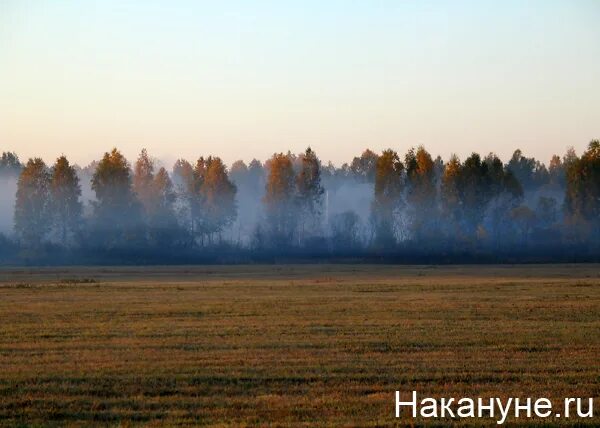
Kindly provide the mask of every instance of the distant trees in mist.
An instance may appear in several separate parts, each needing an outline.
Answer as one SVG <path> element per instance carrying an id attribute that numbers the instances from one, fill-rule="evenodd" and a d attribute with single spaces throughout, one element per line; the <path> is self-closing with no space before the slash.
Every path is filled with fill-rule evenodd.
<path id="1" fill-rule="evenodd" d="M 229 169 L 218 156 L 201 157 L 193 164 L 183 158 L 176 161 L 170 172 L 144 150 L 131 165 L 116 148 L 86 168 L 71 165 L 64 155 L 48 166 L 38 157 L 21 164 L 16 154 L 5 152 L 0 160 L 0 176 L 17 178 L 13 230 L 0 237 L 5 248 L 0 257 L 10 262 L 44 260 L 100 262 L 170 262 L 203 260 L 203 255 L 211 255 L 210 260 L 252 260 L 256 257 L 356 257 L 363 258 L 384 257 L 402 261 L 507 260 L 599 259 L 600 255 L 600 143 L 594 139 L 579 158 L 571 148 L 562 158 L 554 154 L 547 166 L 517 150 L 506 164 L 492 153 L 484 157 L 474 153 L 462 161 L 454 155 L 444 162 L 439 156 L 434 158 L 423 147 L 411 148 L 403 157 L 390 148 L 377 155 L 369 149 L 340 167 L 322 163 L 311 147 L 301 154 L 277 153 L 263 163 L 254 159 L 249 165 L 237 160 Z"/>

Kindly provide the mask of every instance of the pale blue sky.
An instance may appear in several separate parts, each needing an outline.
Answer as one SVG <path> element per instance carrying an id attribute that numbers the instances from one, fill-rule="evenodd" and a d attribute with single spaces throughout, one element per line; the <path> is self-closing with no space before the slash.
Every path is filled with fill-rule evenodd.
<path id="1" fill-rule="evenodd" d="M 152 155 L 169 161 L 216 153 L 229 163 L 237 159 L 266 158 L 276 151 L 300 151 L 310 144 L 322 158 L 341 164 L 368 147 L 378 151 L 391 146 L 403 154 L 410 146 L 424 144 L 431 152 L 447 158 L 452 151 L 463 157 L 472 151 L 495 152 L 506 159 L 516 147 L 545 161 L 573 144 L 579 153 L 592 138 L 600 138 L 600 1 L 328 1 L 52 1 L 0 0 L 0 150 L 16 150 L 22 158 L 39 155 L 49 162 L 62 153 L 83 165 L 116 145 L 132 160 L 144 146 Z"/>

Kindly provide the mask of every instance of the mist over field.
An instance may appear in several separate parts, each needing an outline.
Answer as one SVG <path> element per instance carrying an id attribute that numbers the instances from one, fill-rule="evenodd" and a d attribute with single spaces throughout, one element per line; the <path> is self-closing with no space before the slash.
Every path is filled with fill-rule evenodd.
<path id="1" fill-rule="evenodd" d="M 330 222 L 338 216 L 348 212 L 355 213 L 358 217 L 361 230 L 361 236 L 364 240 L 369 220 L 370 207 L 374 192 L 372 184 L 352 179 L 343 180 L 332 178 L 324 181 L 323 216 L 323 226 L 326 230 L 331 228 Z M 243 245 L 249 245 L 253 234 L 257 227 L 264 219 L 264 207 L 263 200 L 265 193 L 263 179 L 258 186 L 249 185 L 245 180 L 233 178 L 233 183 L 237 186 L 236 203 L 239 214 L 233 224 L 223 232 L 230 240 Z M 0 177 L 0 233 L 9 236 L 14 236 L 14 214 L 15 198 L 18 177 L 4 175 Z M 93 204 L 96 198 L 91 188 L 91 175 L 79 168 L 77 174 L 81 188 L 81 200 L 85 214 L 92 216 Z"/>
<path id="2" fill-rule="evenodd" d="M 0 233 L 7 235 L 11 235 L 13 232 L 14 208 L 15 196 L 17 188 L 17 177 L 6 175 L 0 175 Z"/>
<path id="3" fill-rule="evenodd" d="M 373 185 L 353 179 L 342 180 L 328 177 L 323 183 L 325 191 L 323 206 L 324 224 L 328 224 L 330 218 L 348 211 L 354 212 L 359 216 L 362 223 L 367 225 L 369 218 L 369 209 L 373 196 Z M 233 181 L 237 188 L 236 201 L 238 212 L 243 213 L 227 231 L 232 238 L 241 237 L 243 242 L 247 242 L 263 216 L 264 180 L 263 178 L 257 186 L 250 185 L 241 178 L 233 177 Z M 7 235 L 14 235 L 14 208 L 18 176 L 3 174 L 0 177 L 0 233 Z M 85 211 L 89 214 L 96 196 L 91 188 L 91 176 L 89 172 L 77 167 L 77 174 L 81 189 L 81 200 Z"/>
<path id="4" fill-rule="evenodd" d="M 0 170 L 0 228 L 6 248 L 1 259 L 6 263 L 95 263 L 114 262 L 159 263 L 196 262 L 233 262 L 257 260 L 346 258 L 372 260 L 378 257 L 399 261 L 443 262 L 448 261 L 594 260 L 598 259 L 599 165 L 600 149 L 594 140 L 580 157 L 570 148 L 563 157 L 555 155 L 547 165 L 516 150 L 506 163 L 492 153 L 483 157 L 475 153 L 465 159 L 433 157 L 424 147 L 410 148 L 404 156 L 391 149 L 377 154 L 368 149 L 340 167 L 322 161 L 310 147 L 303 154 L 277 153 L 265 161 L 236 162 L 227 167 L 218 156 L 201 157 L 193 162 L 180 158 L 168 169 L 144 150 L 135 161 L 126 159 L 116 148 L 85 167 L 72 165 L 64 155 L 51 165 L 36 157 L 22 163 L 15 153 L 5 152 Z"/>

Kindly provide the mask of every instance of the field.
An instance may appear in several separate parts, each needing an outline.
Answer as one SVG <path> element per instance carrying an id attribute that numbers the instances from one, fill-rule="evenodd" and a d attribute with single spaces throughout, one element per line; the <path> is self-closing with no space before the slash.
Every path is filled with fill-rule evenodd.
<path id="1" fill-rule="evenodd" d="M 123 268 L 92 268 L 0 269 L 0 426 L 28 425 L 73 426 L 201 425 L 232 426 L 377 426 L 421 424 L 447 426 L 452 420 L 394 418 L 394 390 L 417 391 L 424 397 L 548 397 L 562 404 L 563 397 L 595 397 L 595 419 L 511 419 L 510 424 L 600 425 L 600 265 L 465 266 L 458 267 L 331 265 L 293 266 L 268 266 Z M 460 419 L 456 425 L 495 425 L 495 419 Z"/>

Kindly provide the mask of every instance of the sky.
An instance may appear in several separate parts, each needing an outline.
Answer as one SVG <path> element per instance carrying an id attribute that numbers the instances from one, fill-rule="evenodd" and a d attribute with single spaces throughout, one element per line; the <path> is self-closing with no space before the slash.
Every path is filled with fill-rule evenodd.
<path id="1" fill-rule="evenodd" d="M 580 154 L 590 140 L 600 136 L 600 0 L 490 1 L 310 0 L 294 1 L 137 1 L 115 0 L 62 1 L 0 0 L 0 150 L 16 151 L 22 160 L 39 155 L 49 163 L 62 154 L 83 166 L 115 146 L 133 161 L 143 147 L 167 164 L 181 157 L 194 161 L 201 155 L 218 155 L 226 161 L 264 159 L 279 151 L 301 152 L 310 145 L 322 159 L 340 165 L 368 148 L 378 151 L 391 147 L 403 155 L 411 146 L 423 145 L 432 153 L 447 158 L 454 152 L 463 158 L 475 151 L 484 154 L 493 151 L 506 161 L 516 148 L 547 163 L 553 153 L 563 154 L 570 145 Z"/>

